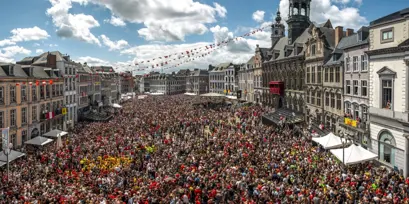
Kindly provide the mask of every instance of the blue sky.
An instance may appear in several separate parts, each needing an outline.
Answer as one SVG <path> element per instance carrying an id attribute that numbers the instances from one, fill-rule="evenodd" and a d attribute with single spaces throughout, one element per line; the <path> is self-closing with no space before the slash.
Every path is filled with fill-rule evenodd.
<path id="1" fill-rule="evenodd" d="M 220 42 L 226 39 L 241 35 L 271 22 L 279 6 L 286 19 L 288 0 L 258 0 L 254 1 L 240 0 L 221 0 L 217 1 L 205 0 L 196 1 L 190 0 L 30 0 L 0 1 L 0 18 L 4 19 L 0 27 L 0 61 L 17 61 L 26 56 L 37 55 L 42 52 L 58 50 L 65 54 L 69 54 L 74 60 L 94 64 L 105 64 L 128 69 L 127 65 L 157 57 L 185 50 L 214 42 Z M 409 6 L 409 0 L 313 0 L 311 17 L 313 21 L 323 22 L 329 15 L 334 26 L 341 25 L 347 27 L 358 28 L 378 18 Z M 223 48 L 212 54 L 194 62 L 184 63 L 184 67 L 192 68 L 196 67 L 204 68 L 209 64 L 216 64 L 225 61 L 246 62 L 254 51 L 255 45 L 268 46 L 269 42 L 269 34 L 266 30 L 256 35 L 248 37 Z M 258 10 L 258 19 L 252 16 Z"/>

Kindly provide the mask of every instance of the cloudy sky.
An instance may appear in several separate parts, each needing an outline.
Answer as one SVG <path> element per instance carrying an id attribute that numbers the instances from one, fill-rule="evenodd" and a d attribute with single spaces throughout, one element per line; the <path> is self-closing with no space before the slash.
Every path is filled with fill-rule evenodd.
<path id="1" fill-rule="evenodd" d="M 178 53 L 197 48 L 200 56 L 205 53 L 204 46 L 232 39 L 271 23 L 279 7 L 285 20 L 288 14 L 288 0 L 220 0 L 216 1 L 206 0 L 28 0 L 2 0 L 0 4 L 1 10 L 0 19 L 4 19 L 0 25 L 0 61 L 15 62 L 26 56 L 31 56 L 48 51 L 58 50 L 64 54 L 69 54 L 73 60 L 94 65 L 110 65 L 121 70 L 137 70 L 142 61 L 157 59 L 153 64 L 162 63 L 157 58 Z M 334 27 L 340 25 L 356 29 L 378 18 L 409 6 L 408 0 L 312 0 L 311 20 L 320 23 L 330 18 Z M 177 68 L 169 68 L 175 64 L 179 64 L 187 59 L 181 58 L 169 63 L 166 71 L 172 71 L 182 68 L 206 68 L 210 64 L 214 65 L 224 62 L 242 63 L 247 61 L 254 52 L 256 44 L 265 47 L 270 47 L 269 30 L 264 30 L 251 36 L 237 39 L 206 56 L 183 64 Z M 147 69 L 136 73 L 151 71 Z M 200 46 L 204 49 L 199 52 Z"/>

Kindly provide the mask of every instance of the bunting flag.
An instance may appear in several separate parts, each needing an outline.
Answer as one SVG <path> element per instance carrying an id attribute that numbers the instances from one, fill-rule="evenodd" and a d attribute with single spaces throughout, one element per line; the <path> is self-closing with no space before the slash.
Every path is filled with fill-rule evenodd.
<path id="1" fill-rule="evenodd" d="M 190 58 L 191 56 L 195 54 L 199 54 L 198 52 L 203 51 L 207 51 L 211 49 L 220 49 L 221 46 L 224 46 L 234 41 L 238 41 L 241 38 L 247 37 L 262 31 L 267 28 L 271 26 L 272 25 L 268 25 L 261 28 L 256 29 L 250 32 L 240 36 L 227 40 L 225 40 L 216 44 L 215 43 L 207 45 L 203 47 L 194 48 L 188 49 L 187 48 L 185 52 L 177 52 L 172 54 L 165 55 L 153 58 L 154 59 L 149 60 L 137 62 L 134 62 L 135 66 L 141 66 L 147 68 L 149 67 L 149 65 L 143 66 L 142 64 L 146 63 L 150 63 L 152 61 L 156 61 L 169 58 L 173 55 L 178 57 L 179 55 L 178 59 L 180 59 L 186 56 L 186 57 Z M 176 61 L 177 58 L 175 58 L 174 57 L 173 61 Z M 162 63 L 164 62 L 160 62 L 158 63 Z M 197 52 L 196 52 L 194 51 L 199 51 Z"/>

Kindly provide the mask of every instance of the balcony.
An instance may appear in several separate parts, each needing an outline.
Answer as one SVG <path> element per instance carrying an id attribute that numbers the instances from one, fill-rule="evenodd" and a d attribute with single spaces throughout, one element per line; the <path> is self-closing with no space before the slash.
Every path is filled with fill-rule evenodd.
<path id="1" fill-rule="evenodd" d="M 369 129 L 369 127 L 366 122 L 360 122 L 351 118 L 347 117 L 344 117 L 344 121 L 343 119 L 342 124 L 340 121 L 340 125 L 346 128 L 348 128 L 364 133 L 368 131 Z"/>
<path id="2" fill-rule="evenodd" d="M 386 118 L 404 122 L 409 122 L 409 113 L 407 112 L 402 112 L 394 111 L 390 109 L 380 108 L 370 107 L 369 110 L 370 114 L 372 115 Z"/>
<path id="3" fill-rule="evenodd" d="M 26 95 L 22 95 L 21 98 L 21 102 L 24 103 L 22 102 L 27 102 L 27 96 Z"/>

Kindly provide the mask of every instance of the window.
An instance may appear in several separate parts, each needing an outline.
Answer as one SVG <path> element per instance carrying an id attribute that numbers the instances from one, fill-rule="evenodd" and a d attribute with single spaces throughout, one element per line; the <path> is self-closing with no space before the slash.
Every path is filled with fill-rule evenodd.
<path id="1" fill-rule="evenodd" d="M 10 126 L 14 127 L 15 126 L 17 125 L 16 120 L 16 109 L 14 109 L 10 111 Z"/>
<path id="2" fill-rule="evenodd" d="M 345 113 L 350 114 L 351 112 L 351 104 L 348 102 L 346 102 L 345 105 Z"/>
<path id="3" fill-rule="evenodd" d="M 16 88 L 15 90 L 16 87 L 15 86 L 11 86 L 10 89 L 10 103 L 16 103 Z"/>
<path id="4" fill-rule="evenodd" d="M 32 106 L 32 121 L 37 121 L 37 112 L 38 114 L 37 110 L 37 106 Z"/>
<path id="5" fill-rule="evenodd" d="M 340 71 L 340 67 L 335 67 L 335 82 L 340 83 L 341 74 Z"/>
<path id="6" fill-rule="evenodd" d="M 382 108 L 390 109 L 393 107 L 391 107 L 393 102 L 392 99 L 392 81 L 390 80 L 382 80 Z"/>
<path id="7" fill-rule="evenodd" d="M 305 83 L 310 83 L 310 67 L 307 67 L 307 82 Z"/>
<path id="8" fill-rule="evenodd" d="M 332 66 L 330 69 L 330 82 L 334 82 L 334 69 Z"/>
<path id="9" fill-rule="evenodd" d="M 311 76 L 311 83 L 315 83 L 315 67 L 312 67 Z"/>
<path id="10" fill-rule="evenodd" d="M 341 94 L 337 94 L 336 97 L 337 102 L 336 107 L 338 110 L 341 110 Z"/>
<path id="11" fill-rule="evenodd" d="M 21 134 L 22 136 L 22 143 L 25 144 L 23 143 L 27 141 L 27 131 L 25 130 L 23 130 Z"/>
<path id="12" fill-rule="evenodd" d="M 4 88 L 2 87 L 0 87 L 0 104 L 4 104 Z"/>
<path id="13" fill-rule="evenodd" d="M 14 66 L 10 66 L 9 69 L 9 75 L 14 76 Z"/>
<path id="14" fill-rule="evenodd" d="M 388 131 L 387 132 L 386 130 L 382 132 L 379 137 L 379 150 L 378 154 L 379 156 L 379 160 L 386 162 L 394 166 L 395 164 L 395 147 L 396 143 L 394 138 L 392 134 Z"/>
<path id="15" fill-rule="evenodd" d="M 353 103 L 353 118 L 354 120 L 358 118 L 356 117 L 359 117 L 359 105 L 355 103 L 354 105 Z"/>
<path id="16" fill-rule="evenodd" d="M 381 39 L 381 43 L 392 42 L 393 40 L 393 28 L 386 28 L 388 29 L 381 30 L 381 35 L 382 33 Z"/>
<path id="17" fill-rule="evenodd" d="M 322 76 L 322 72 L 321 74 L 322 68 L 323 67 L 319 66 L 317 68 L 317 83 L 320 84 L 321 84 Z"/>
<path id="18" fill-rule="evenodd" d="M 325 95 L 325 106 L 327 106 L 328 108 L 329 104 L 329 92 L 326 92 Z"/>
<path id="19" fill-rule="evenodd" d="M 346 82 L 346 94 L 351 94 L 351 82 L 352 81 L 348 80 Z"/>
<path id="20" fill-rule="evenodd" d="M 23 85 L 21 87 L 21 101 L 23 102 L 27 100 L 27 99 L 26 92 L 27 94 L 26 90 L 26 87 L 27 86 Z"/>
<path id="21" fill-rule="evenodd" d="M 365 54 L 363 55 L 361 55 L 361 71 L 368 71 L 368 62 L 367 55 Z"/>
<path id="22" fill-rule="evenodd" d="M 345 61 L 346 67 L 346 72 L 350 72 L 351 71 L 350 68 L 350 57 L 346 57 L 346 63 Z"/>
<path id="23" fill-rule="evenodd" d="M 363 96 L 367 97 L 368 95 L 367 91 L 368 87 L 367 81 L 366 80 L 362 80 L 361 83 L 361 96 Z"/>
<path id="24" fill-rule="evenodd" d="M 0 112 L 0 128 L 4 128 L 5 127 L 4 122 L 5 121 L 4 118 L 4 112 Z"/>
<path id="25" fill-rule="evenodd" d="M 23 107 L 21 110 L 21 118 L 22 124 L 27 124 L 27 108 Z"/>
<path id="26" fill-rule="evenodd" d="M 316 99 L 317 103 L 316 104 L 317 106 L 321 106 L 321 92 L 318 91 L 316 94 Z"/>
<path id="27" fill-rule="evenodd" d="M 307 103 L 310 103 L 310 92 L 308 90 L 306 94 L 307 99 Z"/>
<path id="28" fill-rule="evenodd" d="M 327 82 L 328 82 L 328 77 L 329 73 L 328 69 L 324 69 L 325 74 L 324 78 L 325 76 L 324 81 Z"/>
<path id="29" fill-rule="evenodd" d="M 315 104 L 315 92 L 314 90 L 311 94 L 311 104 Z"/>
<path id="30" fill-rule="evenodd" d="M 362 118 L 361 118 L 363 122 L 366 122 L 367 120 L 368 109 L 367 106 L 363 105 L 362 107 L 361 105 L 362 113 Z"/>
<path id="31" fill-rule="evenodd" d="M 353 71 L 355 72 L 359 71 L 358 64 L 358 58 L 359 57 L 355 56 L 353 58 Z"/>
<path id="32" fill-rule="evenodd" d="M 358 84 L 358 80 L 353 80 L 353 95 L 358 95 L 359 85 Z"/>
<path id="33" fill-rule="evenodd" d="M 331 93 L 331 108 L 335 108 L 335 93 Z"/>
<path id="34" fill-rule="evenodd" d="M 311 55 L 314 56 L 315 56 L 316 52 L 316 45 L 314 44 L 312 45 L 311 46 Z"/>

